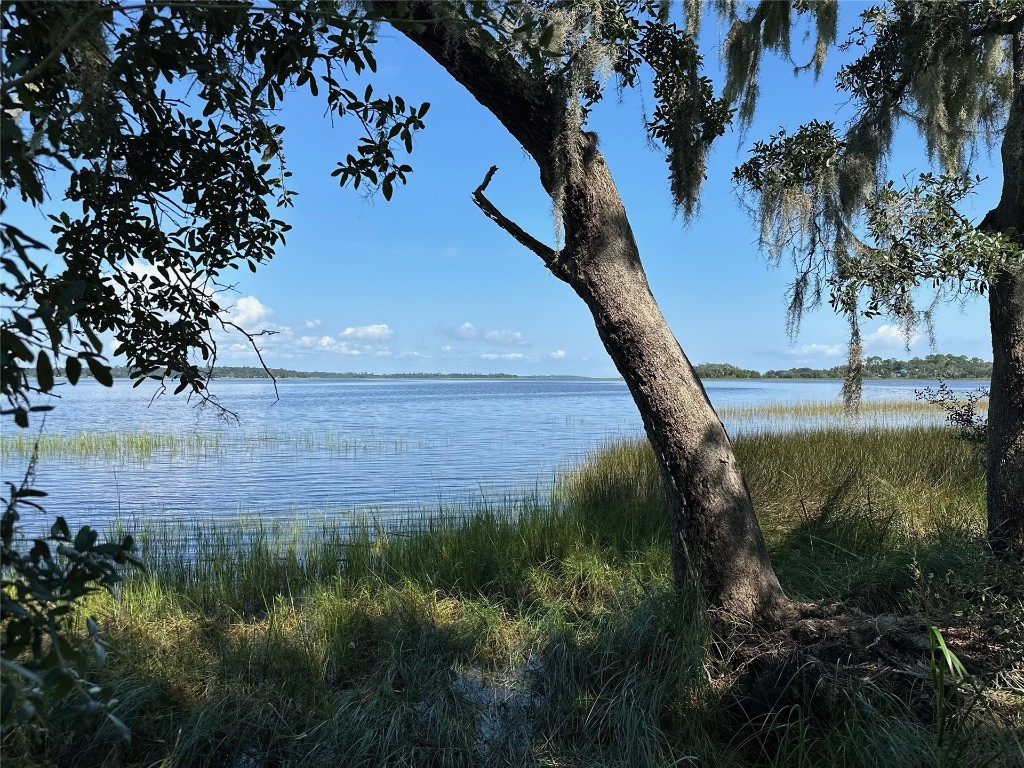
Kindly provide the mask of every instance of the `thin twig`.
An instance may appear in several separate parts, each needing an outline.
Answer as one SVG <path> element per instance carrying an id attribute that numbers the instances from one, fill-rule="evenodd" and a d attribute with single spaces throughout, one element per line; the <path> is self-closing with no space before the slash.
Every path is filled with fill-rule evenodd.
<path id="1" fill-rule="evenodd" d="M 268 336 L 276 334 L 278 332 L 265 329 L 259 332 L 254 334 L 247 331 L 232 321 L 226 320 L 221 320 L 222 326 L 233 328 L 245 336 L 255 352 L 263 369 L 267 374 L 271 380 L 275 391 L 275 403 L 280 400 L 280 397 L 276 378 L 263 359 L 262 354 L 256 343 L 256 337 L 261 336 Z"/>

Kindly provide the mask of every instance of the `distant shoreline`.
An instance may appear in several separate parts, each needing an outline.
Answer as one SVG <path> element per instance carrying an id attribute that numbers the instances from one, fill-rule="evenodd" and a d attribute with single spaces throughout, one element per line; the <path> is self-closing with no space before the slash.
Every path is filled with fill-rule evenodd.
<path id="1" fill-rule="evenodd" d="M 372 381 L 391 380 L 484 381 L 621 381 L 622 377 L 595 377 L 575 375 L 522 375 L 503 373 L 459 373 L 416 372 L 383 374 L 363 372 L 300 371 L 280 368 L 265 369 L 250 366 L 222 366 L 214 369 L 212 380 L 257 380 L 261 379 L 294 380 Z M 991 362 L 963 356 L 934 354 L 905 361 L 870 356 L 864 360 L 863 379 L 867 381 L 876 380 L 928 381 L 940 380 L 986 380 L 991 378 Z M 696 374 L 704 381 L 764 381 L 768 380 L 807 381 L 842 380 L 846 374 L 845 365 L 820 370 L 804 367 L 761 372 L 724 363 L 702 363 L 694 366 Z M 128 368 L 115 365 L 111 370 L 114 379 L 130 379 Z M 82 376 L 87 377 L 89 372 L 83 371 Z"/>

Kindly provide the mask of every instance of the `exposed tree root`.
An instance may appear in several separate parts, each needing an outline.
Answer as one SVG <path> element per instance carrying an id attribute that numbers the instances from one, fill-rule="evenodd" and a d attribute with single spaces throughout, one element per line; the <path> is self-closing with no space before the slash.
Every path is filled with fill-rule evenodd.
<path id="1" fill-rule="evenodd" d="M 932 626 L 922 615 L 869 615 L 843 605 L 793 604 L 787 622 L 765 628 L 737 627 L 720 633 L 712 649 L 712 680 L 732 697 L 731 714 L 738 726 L 761 740 L 777 725 L 800 719 L 827 724 L 843 717 L 853 696 L 864 695 L 885 698 L 925 725 L 937 719 L 964 717 L 969 713 L 983 713 L 1009 728 L 1021 727 L 1021 701 L 1024 696 L 1024 649 L 1007 643 L 1001 615 L 995 610 L 979 625 L 976 618 L 959 622 L 953 618 L 937 629 L 950 654 L 963 666 L 954 668 L 931 632 Z"/>

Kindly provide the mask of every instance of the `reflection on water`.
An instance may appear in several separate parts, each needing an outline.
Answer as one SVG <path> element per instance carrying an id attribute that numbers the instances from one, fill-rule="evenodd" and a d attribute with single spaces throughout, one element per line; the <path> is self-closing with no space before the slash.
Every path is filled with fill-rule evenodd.
<path id="1" fill-rule="evenodd" d="M 373 511 L 376 515 L 406 515 L 413 509 L 481 499 L 497 503 L 517 494 L 545 491 L 555 474 L 611 439 L 642 436 L 642 423 L 623 381 L 334 381 L 281 381 L 279 402 L 267 381 L 222 381 L 215 384 L 222 402 L 241 417 L 234 425 L 192 407 L 182 398 L 163 397 L 150 407 L 148 394 L 119 381 L 111 391 L 90 382 L 61 389 L 62 399 L 47 420 L 40 441 L 40 460 L 34 486 L 48 490 L 47 511 L 97 525 L 116 518 L 161 519 L 232 518 L 246 514 L 276 519 L 329 518 Z M 858 428 L 944 422 L 942 409 L 914 403 L 914 390 L 934 382 L 865 381 L 865 414 L 851 425 L 839 406 L 840 381 L 775 381 L 707 382 L 707 391 L 732 436 L 753 429 L 785 429 L 842 425 Z M 6 433 L 0 447 L 4 480 L 18 482 L 37 432 Z M 960 392 L 980 386 L 985 382 L 957 382 Z"/>

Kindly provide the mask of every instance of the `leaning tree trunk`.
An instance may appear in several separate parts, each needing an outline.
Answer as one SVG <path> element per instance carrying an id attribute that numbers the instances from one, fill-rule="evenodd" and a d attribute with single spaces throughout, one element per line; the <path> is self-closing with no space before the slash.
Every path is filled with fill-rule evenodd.
<path id="1" fill-rule="evenodd" d="M 722 422 L 713 409 L 702 384 L 666 322 L 650 290 L 623 205 L 606 164 L 590 135 L 583 135 L 582 167 L 567 184 L 563 217 L 567 241 L 560 258 L 562 277 L 588 305 L 604 345 L 626 382 L 640 412 L 659 465 L 668 500 L 672 558 L 676 583 L 681 586 L 691 574 L 698 579 L 710 604 L 734 616 L 770 618 L 785 606 L 785 597 L 770 562 L 748 489 Z"/>
<path id="2" fill-rule="evenodd" d="M 987 501 L 989 541 L 996 552 L 1013 557 L 1024 557 L 1024 273 L 1020 264 L 1014 269 L 1001 271 L 990 287 L 990 318 L 993 352 L 993 366 L 989 404 L 987 455 Z M 1013 75 L 1013 93 L 1006 130 L 1001 149 L 1003 184 L 999 204 L 982 220 L 981 229 L 1008 234 L 1024 247 L 1024 19 L 1017 19 L 1012 37 Z"/>
<path id="3" fill-rule="evenodd" d="M 773 621 L 783 616 L 788 603 L 773 570 L 748 491 L 728 437 L 699 380 L 664 319 L 650 291 L 625 210 L 594 137 L 577 129 L 567 136 L 564 132 L 565 97 L 530 76 L 487 34 L 434 17 L 430 3 L 415 3 L 405 7 L 422 24 L 397 27 L 447 70 L 508 129 L 538 164 L 542 183 L 550 195 L 561 183 L 566 246 L 557 252 L 536 240 L 500 213 L 483 194 L 494 171 L 493 167 L 473 196 L 480 208 L 515 238 L 539 255 L 553 274 L 570 285 L 590 308 L 603 343 L 634 397 L 659 464 L 668 499 L 674 576 L 680 589 L 695 576 L 711 608 L 720 609 L 736 620 Z M 555 165 L 556 151 L 575 141 L 579 162 L 564 163 L 573 169 L 560 181 Z M 377 9 L 393 20 L 402 10 L 397 3 L 376 2 Z"/>

